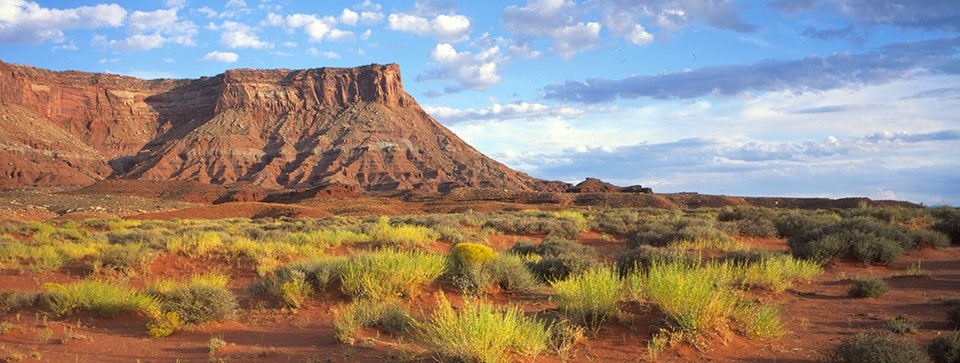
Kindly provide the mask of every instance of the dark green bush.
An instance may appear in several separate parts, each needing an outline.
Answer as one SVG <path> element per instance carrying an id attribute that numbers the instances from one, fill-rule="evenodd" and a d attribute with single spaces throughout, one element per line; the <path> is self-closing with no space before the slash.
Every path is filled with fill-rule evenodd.
<path id="1" fill-rule="evenodd" d="M 12 290 L 5 291 L 0 291 L 0 313 L 4 313 L 22 310 L 34 306 L 36 303 L 38 295 L 34 293 Z"/>
<path id="2" fill-rule="evenodd" d="M 920 326 L 920 322 L 911 321 L 902 316 L 897 317 L 897 318 L 887 321 L 885 325 L 892 332 L 898 334 L 908 334 L 906 333 L 914 334 L 919 332 Z"/>
<path id="3" fill-rule="evenodd" d="M 722 258 L 722 260 L 732 262 L 736 264 L 750 264 L 764 261 L 784 255 L 784 252 L 764 249 L 751 249 L 747 250 L 737 250 L 726 253 Z"/>
<path id="4" fill-rule="evenodd" d="M 533 249 L 529 243 L 518 243 L 507 252 L 522 255 L 531 253 L 541 256 L 538 261 L 530 263 L 529 267 L 537 277 L 544 281 L 562 280 L 572 274 L 582 272 L 596 265 L 596 251 L 589 247 L 575 243 L 563 238 L 553 237 L 547 237 Z"/>
<path id="5" fill-rule="evenodd" d="M 933 227 L 934 229 L 947 235 L 950 239 L 952 243 L 956 244 L 960 243 L 960 208 L 941 207 L 934 210 L 933 213 L 938 220 Z"/>
<path id="6" fill-rule="evenodd" d="M 141 241 L 136 243 L 117 245 L 110 245 L 106 248 L 102 252 L 95 262 L 101 268 L 105 268 L 124 273 L 129 273 L 140 269 L 155 257 L 156 252 Z"/>
<path id="7" fill-rule="evenodd" d="M 888 363 L 929 362 L 928 356 L 914 342 L 900 338 L 892 333 L 859 333 L 852 337 L 844 340 L 825 354 L 824 360 L 828 362 L 847 363 Z"/>
<path id="8" fill-rule="evenodd" d="M 960 328 L 960 306 L 956 306 L 947 312 L 947 320 L 952 323 L 955 328 Z"/>
<path id="9" fill-rule="evenodd" d="M 932 247 L 937 248 L 948 247 L 951 243 L 950 237 L 940 231 L 925 229 L 920 230 L 912 230 L 908 231 L 908 235 L 912 242 L 914 248 L 927 247 Z"/>
<path id="10" fill-rule="evenodd" d="M 764 238 L 773 238 L 778 236 L 778 231 L 773 221 L 766 219 L 761 219 L 759 220 L 741 220 L 727 223 L 732 223 L 736 232 L 735 233 L 742 236 Z"/>
<path id="11" fill-rule="evenodd" d="M 774 222 L 777 217 L 776 212 L 771 209 L 743 206 L 725 208 L 717 215 L 717 220 L 723 222 L 732 228 L 734 234 L 745 236 L 767 238 L 776 237 L 778 232 Z"/>
<path id="12" fill-rule="evenodd" d="M 631 249 L 625 252 L 618 257 L 616 264 L 618 272 L 623 276 L 636 269 L 644 270 L 655 263 L 678 263 L 695 264 L 699 259 L 698 255 L 685 251 L 680 251 L 643 245 Z"/>
<path id="13" fill-rule="evenodd" d="M 915 240 L 908 228 L 886 224 L 872 219 L 862 217 L 830 225 L 814 224 L 803 228 L 793 235 L 787 242 L 795 256 L 826 263 L 836 258 L 843 258 L 857 261 L 867 264 L 888 264 L 900 256 L 907 249 L 914 248 Z"/>
<path id="14" fill-rule="evenodd" d="M 540 286 L 535 275 L 527 267 L 520 256 L 512 254 L 502 253 L 495 258 L 488 266 L 491 275 L 491 279 L 503 289 L 510 291 L 521 293 L 529 293 L 537 290 Z"/>
<path id="15" fill-rule="evenodd" d="M 796 211 L 792 211 L 777 218 L 774 222 L 778 235 L 784 238 L 789 238 L 804 229 L 814 228 L 817 226 L 827 226 L 835 223 L 839 221 L 836 215 L 804 214 Z"/>
<path id="16" fill-rule="evenodd" d="M 889 291 L 889 287 L 883 280 L 875 279 L 854 279 L 853 284 L 848 291 L 848 295 L 852 297 L 864 298 L 865 297 L 879 297 Z"/>
<path id="17" fill-rule="evenodd" d="M 632 249 L 644 245 L 651 246 L 665 246 L 678 238 L 676 230 L 673 226 L 667 224 L 661 221 L 649 221 L 645 223 L 637 226 L 635 230 L 629 233 L 625 241 Z"/>
<path id="18" fill-rule="evenodd" d="M 960 332 L 954 332 L 954 333 L 934 338 L 927 347 L 927 353 L 934 363 L 960 363 Z"/>
<path id="19" fill-rule="evenodd" d="M 239 306 L 235 295 L 225 287 L 203 284 L 189 284 L 164 293 L 162 297 L 162 307 L 164 311 L 175 312 L 183 323 L 190 324 L 198 324 L 207 322 L 227 320 L 235 317 Z"/>

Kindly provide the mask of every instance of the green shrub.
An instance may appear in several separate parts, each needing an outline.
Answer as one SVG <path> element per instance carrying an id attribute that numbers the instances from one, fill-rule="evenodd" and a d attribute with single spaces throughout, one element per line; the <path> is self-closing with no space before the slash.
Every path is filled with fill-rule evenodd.
<path id="1" fill-rule="evenodd" d="M 551 283 L 554 290 L 553 299 L 566 317 L 576 324 L 583 325 L 595 330 L 599 329 L 604 322 L 617 314 L 618 310 L 617 304 L 623 299 L 623 287 L 618 275 L 613 269 L 607 268 L 603 269 L 592 269 L 564 280 L 555 281 Z"/>
<path id="2" fill-rule="evenodd" d="M 676 232 L 673 226 L 667 224 L 661 221 L 646 221 L 646 223 L 640 224 L 634 231 L 630 232 L 625 240 L 630 247 L 634 248 L 645 245 L 662 247 L 677 239 Z"/>
<path id="3" fill-rule="evenodd" d="M 449 265 L 448 274 L 452 282 L 466 293 L 471 294 L 477 294 L 482 292 L 492 279 L 491 271 L 488 267 L 489 263 L 496 257 L 496 253 L 489 247 L 484 245 L 473 243 L 460 243 L 453 246 L 449 258 Z"/>
<path id="4" fill-rule="evenodd" d="M 710 332 L 725 332 L 728 328 L 728 323 L 736 309 L 738 298 L 715 279 L 705 273 L 705 269 L 679 264 L 663 264 L 657 263 L 650 266 L 648 270 L 643 276 L 643 293 L 649 299 L 664 313 L 670 326 L 675 330 L 693 337 Z"/>
<path id="5" fill-rule="evenodd" d="M 528 269 L 522 257 L 512 254 L 504 253 L 499 255 L 486 266 L 490 271 L 491 280 L 503 289 L 514 292 L 523 293 L 528 293 L 536 291 L 540 286 L 535 275 Z"/>
<path id="6" fill-rule="evenodd" d="M 632 271 L 636 269 L 644 270 L 650 266 L 657 263 L 668 263 L 697 264 L 700 260 L 698 256 L 686 251 L 681 251 L 677 250 L 654 247 L 647 245 L 642 245 L 630 249 L 619 256 L 616 262 L 617 268 L 621 276 L 625 276 Z"/>
<path id="7" fill-rule="evenodd" d="M 540 259 L 529 264 L 531 271 L 543 281 L 550 281 L 564 279 L 570 275 L 585 271 L 596 265 L 596 253 L 594 249 L 562 238 L 548 237 L 533 249 L 533 254 L 539 255 Z M 525 256 L 531 248 L 528 244 L 518 243 L 507 252 Z"/>
<path id="8" fill-rule="evenodd" d="M 353 344 L 357 333 L 361 328 L 374 327 L 390 332 L 402 332 L 413 326 L 415 322 L 408 310 L 394 301 L 384 302 L 362 299 L 354 302 L 337 312 L 333 324 L 335 336 L 339 342 Z"/>
<path id="9" fill-rule="evenodd" d="M 427 321 L 420 325 L 419 334 L 425 345 L 442 359 L 467 362 L 500 362 L 509 360 L 508 353 L 512 352 L 522 355 L 534 355 L 546 349 L 550 338 L 550 331 L 540 323 L 525 316 L 519 308 L 513 307 L 500 312 L 491 304 L 467 300 L 460 310 L 456 312 L 441 293 L 437 307 L 433 314 Z"/>
<path id="10" fill-rule="evenodd" d="M 292 271 L 300 271 L 304 273 L 308 282 L 310 282 L 319 290 L 323 290 L 332 283 L 340 279 L 340 271 L 347 258 L 336 256 L 321 256 L 310 259 L 295 261 L 287 265 L 285 268 Z"/>
<path id="11" fill-rule="evenodd" d="M 795 259 L 786 255 L 779 255 L 750 263 L 725 265 L 725 267 L 733 270 L 736 275 L 737 282 L 743 287 L 764 289 L 776 292 L 781 292 L 793 286 L 794 282 L 798 280 L 805 281 L 811 280 L 822 271 L 816 262 Z"/>
<path id="12" fill-rule="evenodd" d="M 780 318 L 779 309 L 775 307 L 766 305 L 754 305 L 741 303 L 737 308 L 734 317 L 742 334 L 750 338 L 761 339 L 768 339 L 777 338 L 784 335 L 783 324 Z"/>
<path id="13" fill-rule="evenodd" d="M 900 338 L 891 333 L 859 333 L 854 336 L 843 341 L 826 353 L 824 360 L 829 362 L 846 363 L 893 363 L 916 362 L 925 362 L 929 361 L 928 357 L 916 344 L 911 341 Z"/>
<path id="14" fill-rule="evenodd" d="M 421 285 L 434 281 L 446 271 L 446 260 L 444 256 L 419 252 L 401 252 L 389 250 L 382 250 L 377 252 L 353 255 L 341 266 L 341 288 L 344 293 L 355 298 L 363 298 L 380 299 L 392 297 L 414 296 L 419 290 Z"/>
<path id="15" fill-rule="evenodd" d="M 196 276 L 191 281 L 181 282 L 170 282 L 160 283 L 156 289 L 160 295 L 162 309 L 165 313 L 174 312 L 183 324 L 200 324 L 208 322 L 228 320 L 235 318 L 239 308 L 236 296 L 226 287 L 226 281 L 222 280 L 217 276 Z"/>
<path id="16" fill-rule="evenodd" d="M 164 313 L 160 313 L 155 319 L 147 324 L 147 336 L 154 338 L 160 338 L 172 335 L 175 332 L 181 329 L 183 325 L 178 314 L 172 311 L 169 311 Z"/>
<path id="17" fill-rule="evenodd" d="M 4 291 L 0 291 L 0 313 L 5 313 L 22 310 L 34 306 L 37 300 L 38 296 L 36 293 L 12 290 L 8 290 Z"/>
<path id="18" fill-rule="evenodd" d="M 903 316 L 900 316 L 892 320 L 888 320 L 885 324 L 888 330 L 894 333 L 899 334 L 908 334 L 906 333 L 914 334 L 919 332 L 920 326 L 919 322 L 910 321 Z"/>
<path id="19" fill-rule="evenodd" d="M 807 227 L 799 231 L 787 241 L 793 254 L 798 257 L 815 260 L 826 263 L 836 258 L 845 258 L 859 261 L 865 264 L 888 264 L 901 255 L 905 249 L 914 248 L 916 239 L 909 231 L 903 227 L 885 224 L 874 219 L 858 218 L 830 225 L 815 225 Z"/>
<path id="20" fill-rule="evenodd" d="M 948 311 L 947 316 L 947 320 L 954 325 L 954 327 L 960 328 L 960 306 L 957 306 Z"/>
<path id="21" fill-rule="evenodd" d="M 140 243 L 132 243 L 134 244 L 114 245 L 110 245 L 105 248 L 95 262 L 94 265 L 100 268 L 105 268 L 114 270 L 123 273 L 129 273 L 140 269 L 155 257 L 155 251 L 149 248 L 146 244 Z"/>
<path id="22" fill-rule="evenodd" d="M 762 208 L 741 206 L 735 207 L 726 207 L 717 216 L 718 221 L 730 223 L 737 234 L 744 236 L 767 238 L 775 237 L 779 234 L 774 222 L 777 217 L 773 210 Z"/>
<path id="23" fill-rule="evenodd" d="M 943 233 L 949 237 L 952 243 L 956 244 L 960 243 L 960 208 L 941 207 L 934 210 L 934 214 L 939 220 L 934 224 L 933 228 L 938 231 Z"/>
<path id="24" fill-rule="evenodd" d="M 935 337 L 927 347 L 927 353 L 934 363 L 960 363 L 960 332 L 955 332 L 946 335 Z"/>
<path id="25" fill-rule="evenodd" d="M 426 227 L 414 225 L 402 225 L 394 226 L 389 223 L 389 218 L 385 217 L 381 217 L 373 229 L 368 233 L 371 241 L 379 246 L 406 249 L 425 249 L 431 243 L 439 239 L 437 233 Z"/>
<path id="26" fill-rule="evenodd" d="M 56 284 L 44 284 L 43 289 L 43 301 L 50 310 L 59 315 L 69 315 L 81 311 L 89 311 L 108 318 L 124 312 L 139 312 L 149 316 L 155 316 L 159 311 L 159 303 L 153 296 L 134 291 L 123 284 L 94 280 L 83 280 L 73 283 L 64 285 Z"/>
<path id="27" fill-rule="evenodd" d="M 865 297 L 879 297 L 886 293 L 889 289 L 889 286 L 883 280 L 868 278 L 866 279 L 854 279 L 853 284 L 848 291 L 848 295 L 852 297 L 864 298 Z"/>
<path id="28" fill-rule="evenodd" d="M 180 254 L 192 258 L 201 258 L 206 257 L 224 250 L 224 243 L 219 233 L 215 232 L 187 232 L 178 237 L 173 238 L 167 241 L 166 248 L 168 252 Z"/>

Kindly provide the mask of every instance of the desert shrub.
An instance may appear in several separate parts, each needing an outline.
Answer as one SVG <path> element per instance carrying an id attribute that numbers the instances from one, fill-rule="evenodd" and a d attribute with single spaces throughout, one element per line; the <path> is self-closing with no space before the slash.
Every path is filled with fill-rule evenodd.
<path id="1" fill-rule="evenodd" d="M 449 258 L 449 267 L 447 272 L 452 282 L 468 294 L 476 294 L 482 292 L 492 279 L 491 271 L 488 266 L 492 260 L 496 258 L 496 254 L 489 246 L 473 243 L 460 243 L 453 246 Z"/>
<path id="2" fill-rule="evenodd" d="M 554 290 L 553 300 L 557 303 L 558 307 L 568 319 L 577 324 L 586 326 L 594 330 L 599 329 L 604 322 L 617 314 L 618 310 L 617 304 L 622 300 L 623 294 L 622 284 L 617 273 L 610 268 L 588 270 L 564 280 L 559 280 L 551 283 Z"/>
<path id="3" fill-rule="evenodd" d="M 491 229 L 505 233 L 518 234 L 532 234 L 541 233 L 560 238 L 574 239 L 579 235 L 580 230 L 576 222 L 568 219 L 560 219 L 553 216 L 548 213 L 543 213 L 543 215 L 538 215 L 527 213 L 517 214 L 490 218 L 483 223 L 482 227 Z"/>
<path id="4" fill-rule="evenodd" d="M 521 256 L 507 253 L 501 253 L 485 267 L 489 268 L 492 281 L 497 284 L 503 289 L 510 291 L 521 293 L 527 293 L 535 291 L 540 287 L 536 277 L 526 266 L 526 264 Z"/>
<path id="5" fill-rule="evenodd" d="M 787 241 L 793 254 L 798 257 L 816 260 L 822 262 L 829 262 L 836 258 L 847 258 L 867 264 L 876 263 L 886 265 L 901 255 L 905 249 L 914 248 L 915 240 L 906 228 L 887 224 L 869 218 L 857 218 L 830 225 L 813 225 L 799 231 Z"/>
<path id="6" fill-rule="evenodd" d="M 431 243 L 438 239 L 438 235 L 429 228 L 421 226 L 403 224 L 395 226 L 389 223 L 389 218 L 385 217 L 381 217 L 369 233 L 370 241 L 382 247 L 387 247 L 407 249 L 424 249 Z"/>
<path id="7" fill-rule="evenodd" d="M 656 304 L 666 317 L 668 323 L 672 329 L 694 337 L 711 332 L 722 332 L 728 330 L 728 323 L 736 310 L 738 297 L 705 273 L 703 269 L 679 264 L 665 264 L 655 263 L 649 267 L 647 272 L 643 274 L 643 292 L 646 297 Z"/>
<path id="8" fill-rule="evenodd" d="M 69 315 L 81 311 L 88 311 L 102 316 L 109 317 L 125 312 L 139 312 L 149 316 L 155 316 L 159 311 L 159 302 L 153 296 L 135 291 L 120 283 L 113 283 L 95 280 L 84 280 L 64 285 L 56 284 L 47 284 L 43 285 L 42 299 L 47 308 L 59 315 Z"/>
<path id="9" fill-rule="evenodd" d="M 756 339 L 770 339 L 779 337 L 784 335 L 783 324 L 780 318 L 779 309 L 775 307 L 767 305 L 749 304 L 741 302 L 738 306 L 735 312 L 734 317 L 737 322 L 737 326 L 741 333 L 745 336 Z"/>
<path id="10" fill-rule="evenodd" d="M 223 274 L 215 274 L 197 275 L 189 280 L 182 281 L 174 280 L 163 280 L 154 282 L 150 290 L 160 295 L 161 307 L 164 313 L 174 312 L 183 324 L 199 324 L 208 322 L 228 320 L 235 317 L 239 308 L 237 298 L 226 286 L 229 278 Z"/>
<path id="11" fill-rule="evenodd" d="M 960 332 L 955 332 L 946 335 L 935 337 L 927 347 L 927 353 L 934 363 L 960 363 Z"/>
<path id="12" fill-rule="evenodd" d="M 952 323 L 955 328 L 960 328 L 960 306 L 956 306 L 948 311 L 947 316 L 947 320 L 951 323 Z"/>
<path id="13" fill-rule="evenodd" d="M 172 335 L 172 334 L 181 329 L 183 325 L 178 314 L 172 311 L 167 311 L 169 312 L 161 313 L 152 321 L 147 323 L 146 327 L 148 336 L 154 338 L 160 338 Z"/>
<path id="14" fill-rule="evenodd" d="M 929 247 L 939 248 L 948 247 L 951 243 L 950 237 L 940 231 L 927 229 L 921 229 L 917 230 L 910 230 L 906 233 L 911 240 L 914 248 Z"/>
<path id="15" fill-rule="evenodd" d="M 133 244 L 112 245 L 108 245 L 99 256 L 94 263 L 95 267 L 109 269 L 124 273 L 132 272 L 140 269 L 155 257 L 156 252 L 144 243 L 131 243 Z"/>
<path id="16" fill-rule="evenodd" d="M 635 230 L 629 233 L 625 240 L 630 247 L 634 248 L 645 245 L 662 247 L 677 239 L 675 228 L 671 225 L 669 225 L 662 221 L 657 220 L 653 220 L 639 225 Z"/>
<path id="17" fill-rule="evenodd" d="M 190 231 L 182 234 L 167 241 L 166 248 L 168 252 L 180 254 L 192 258 L 202 258 L 216 253 L 224 249 L 224 243 L 219 233 L 215 232 L 202 232 Z"/>
<path id="18" fill-rule="evenodd" d="M 725 253 L 721 259 L 721 261 L 730 262 L 737 264 L 746 264 L 759 262 L 779 257 L 785 255 L 785 253 L 778 251 L 763 249 L 745 249 L 741 250 L 736 250 Z"/>
<path id="19" fill-rule="evenodd" d="M 617 258 L 616 265 L 619 272 L 623 276 L 636 269 L 645 270 L 650 266 L 657 263 L 671 263 L 694 264 L 699 263 L 700 257 L 689 252 L 655 247 L 644 245 L 629 249 Z"/>
<path id="20" fill-rule="evenodd" d="M 354 255 L 344 262 L 340 270 L 342 292 L 356 298 L 384 299 L 384 298 L 415 295 L 419 290 L 421 285 L 435 280 L 446 271 L 446 260 L 444 256 L 419 252 L 402 252 L 390 250 L 384 250 L 376 252 Z"/>
<path id="21" fill-rule="evenodd" d="M 525 316 L 519 308 L 513 307 L 501 312 L 491 304 L 468 300 L 460 310 L 456 312 L 441 293 L 435 312 L 419 328 L 419 335 L 427 347 L 442 359 L 467 362 L 495 362 L 506 361 L 510 352 L 522 355 L 530 355 L 538 353 L 546 349 L 550 338 L 550 332 L 544 325 Z"/>
<path id="22" fill-rule="evenodd" d="M 539 244 L 531 241 L 525 240 L 518 240 L 509 250 L 508 248 L 507 253 L 516 255 L 523 256 L 534 254 L 539 254 Z"/>
<path id="23" fill-rule="evenodd" d="M 919 332 L 920 326 L 920 322 L 911 321 L 902 316 L 897 317 L 897 318 L 886 321 L 885 325 L 889 331 L 898 334 L 905 334 L 909 333 L 913 334 Z"/>
<path id="24" fill-rule="evenodd" d="M 285 268 L 292 271 L 300 271 L 304 273 L 307 281 L 313 284 L 318 290 L 322 290 L 340 278 L 340 272 L 341 268 L 347 259 L 345 257 L 331 256 L 320 256 L 311 259 L 294 261 L 286 266 Z"/>
<path id="25" fill-rule="evenodd" d="M 557 218 L 568 220 L 574 223 L 578 230 L 583 231 L 589 230 L 591 226 L 591 222 L 581 211 L 573 210 L 565 210 L 561 211 L 553 212 L 552 215 Z"/>
<path id="26" fill-rule="evenodd" d="M 771 209 L 745 206 L 725 207 L 717 216 L 718 221 L 729 223 L 737 234 L 745 236 L 758 237 L 776 237 L 778 232 L 774 222 L 777 217 L 775 212 Z"/>
<path id="27" fill-rule="evenodd" d="M 741 286 L 747 288 L 756 288 L 779 292 L 784 291 L 792 286 L 796 280 L 807 281 L 811 280 L 822 271 L 820 266 L 814 262 L 796 259 L 786 255 L 775 255 L 775 256 L 747 263 L 733 263 L 721 264 L 723 268 L 731 269 L 731 273 L 735 274 L 736 282 Z"/>
<path id="28" fill-rule="evenodd" d="M 35 293 L 13 290 L 7 290 L 3 291 L 0 291 L 0 313 L 4 313 L 16 311 L 32 307 L 36 303 L 38 295 Z"/>
<path id="29" fill-rule="evenodd" d="M 107 234 L 107 241 L 111 244 L 144 244 L 152 248 L 161 248 L 166 246 L 166 242 L 175 236 L 174 232 L 163 229 L 156 229 L 146 230 L 137 229 L 133 230 L 126 230 L 112 231 Z"/>
<path id="30" fill-rule="evenodd" d="M 916 344 L 911 341 L 900 338 L 891 333 L 859 333 L 854 336 L 844 340 L 826 353 L 824 360 L 829 362 L 846 363 L 892 363 L 915 362 L 925 362 L 929 361 L 928 357 Z"/>
<path id="31" fill-rule="evenodd" d="M 852 297 L 864 298 L 865 297 L 879 297 L 886 293 L 889 289 L 889 286 L 883 280 L 868 278 L 862 279 L 854 279 L 852 285 L 848 291 L 848 295 Z"/>
<path id="32" fill-rule="evenodd" d="M 336 312 L 333 324 L 335 337 L 339 342 L 353 344 L 357 333 L 361 328 L 373 327 L 390 332 L 402 332 L 413 326 L 415 322 L 408 310 L 395 301 L 380 302 L 367 299 L 362 299 L 354 302 Z"/>
<path id="33" fill-rule="evenodd" d="M 933 226 L 934 229 L 947 235 L 954 244 L 960 243 L 960 208 L 941 207 L 934 210 L 933 214 L 937 217 L 938 221 Z"/>
<path id="34" fill-rule="evenodd" d="M 811 214 L 798 211 L 791 211 L 778 217 L 774 222 L 775 227 L 779 236 L 785 238 L 789 238 L 802 230 L 816 228 L 819 226 L 828 226 L 836 223 L 840 221 L 840 216 L 833 214 Z"/>
<path id="35" fill-rule="evenodd" d="M 596 252 L 591 248 L 562 238 L 552 237 L 547 237 L 537 246 L 534 252 L 540 259 L 530 263 L 528 268 L 543 281 L 550 281 L 564 279 L 569 275 L 582 272 L 596 265 Z M 509 251 L 517 251 L 513 249 Z"/>

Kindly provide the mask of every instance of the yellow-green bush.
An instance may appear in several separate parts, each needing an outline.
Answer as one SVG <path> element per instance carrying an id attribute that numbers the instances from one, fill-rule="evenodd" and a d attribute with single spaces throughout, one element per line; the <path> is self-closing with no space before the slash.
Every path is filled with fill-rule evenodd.
<path id="1" fill-rule="evenodd" d="M 572 321 L 577 324 L 586 326 L 592 329 L 599 329 L 604 322 L 617 314 L 618 310 L 618 303 L 624 298 L 623 285 L 617 273 L 611 268 L 596 268 L 563 280 L 558 280 L 551 283 L 554 290 L 553 300 L 557 303 L 559 309 Z"/>
<path id="2" fill-rule="evenodd" d="M 353 297 L 379 299 L 393 297 L 402 297 L 414 295 L 419 291 L 421 285 L 435 280 L 446 271 L 446 258 L 440 255 L 420 252 L 405 252 L 389 250 L 381 250 L 376 252 L 353 255 L 341 266 L 340 274 L 342 291 Z"/>

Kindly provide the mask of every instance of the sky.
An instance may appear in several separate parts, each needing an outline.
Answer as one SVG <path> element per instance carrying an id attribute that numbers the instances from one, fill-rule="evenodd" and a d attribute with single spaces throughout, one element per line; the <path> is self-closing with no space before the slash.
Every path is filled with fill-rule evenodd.
<path id="1" fill-rule="evenodd" d="M 593 176 L 620 185 L 643 184 L 657 191 L 753 196 L 846 197 L 905 200 L 929 205 L 960 204 L 960 0 L 777 0 L 769 1 L 669 0 L 390 1 L 170 0 L 117 2 L 0 0 L 0 60 L 50 69 L 114 73 L 150 79 L 210 77 L 232 68 L 291 69 L 358 66 L 373 63 L 400 63 L 405 89 L 436 119 L 486 155 L 538 178 L 574 182 Z"/>

